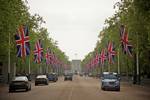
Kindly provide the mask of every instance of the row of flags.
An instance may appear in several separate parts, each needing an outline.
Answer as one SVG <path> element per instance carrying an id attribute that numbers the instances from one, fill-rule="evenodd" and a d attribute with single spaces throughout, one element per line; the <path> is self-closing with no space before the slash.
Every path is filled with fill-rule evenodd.
<path id="1" fill-rule="evenodd" d="M 99 54 L 97 51 L 95 55 L 91 60 L 86 66 L 88 67 L 95 66 L 99 64 L 101 64 L 103 66 L 106 60 L 109 60 L 107 61 L 111 64 L 114 63 L 114 58 L 116 54 L 117 56 L 117 53 L 114 48 L 114 45 L 110 40 L 107 47 L 107 49 L 105 48 L 104 50 L 103 48 Z"/>
<path id="2" fill-rule="evenodd" d="M 88 69 L 89 68 L 93 66 L 97 66 L 99 64 L 103 66 L 106 60 L 107 60 L 109 64 L 114 64 L 114 58 L 117 54 L 117 52 L 115 50 L 114 43 L 111 41 L 109 41 L 107 47 L 107 48 L 102 49 L 100 53 L 99 54 L 96 50 L 96 53 L 94 57 L 85 65 Z M 123 54 L 128 54 L 131 58 L 132 56 L 132 46 L 129 41 L 128 37 L 128 33 L 124 25 L 121 25 L 120 28 L 120 40 L 123 52 L 125 53 Z"/>
<path id="3" fill-rule="evenodd" d="M 17 57 L 19 57 L 25 59 L 26 56 L 29 55 L 30 55 L 30 45 L 29 40 L 30 42 L 29 35 L 29 30 L 27 26 L 20 26 L 17 31 L 17 34 L 15 34 L 16 45 L 17 49 Z M 63 63 L 63 62 L 59 60 L 56 56 L 50 49 L 51 48 L 47 48 L 45 56 L 44 55 L 43 51 L 44 51 L 41 40 L 37 40 L 36 44 L 35 42 L 35 47 L 33 52 L 34 54 L 34 62 L 40 64 L 45 57 L 46 61 L 46 64 L 53 64 L 51 65 L 57 64 L 61 65 L 65 67 L 69 66 L 68 65 Z"/>

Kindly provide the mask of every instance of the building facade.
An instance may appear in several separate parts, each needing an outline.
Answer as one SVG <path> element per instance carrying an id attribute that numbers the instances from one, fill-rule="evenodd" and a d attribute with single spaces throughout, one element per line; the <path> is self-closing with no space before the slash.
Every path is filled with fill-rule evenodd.
<path id="1" fill-rule="evenodd" d="M 72 60 L 71 64 L 71 68 L 74 73 L 76 72 L 79 73 L 82 71 L 81 66 L 81 60 Z"/>

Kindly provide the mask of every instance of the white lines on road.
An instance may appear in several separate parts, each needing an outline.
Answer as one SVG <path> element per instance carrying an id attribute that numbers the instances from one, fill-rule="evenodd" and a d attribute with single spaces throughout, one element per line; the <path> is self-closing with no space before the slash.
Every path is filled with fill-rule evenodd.
<path id="1" fill-rule="evenodd" d="M 71 89 L 70 93 L 68 97 L 68 100 L 71 100 L 71 98 L 73 94 L 73 87 L 71 87 Z"/>

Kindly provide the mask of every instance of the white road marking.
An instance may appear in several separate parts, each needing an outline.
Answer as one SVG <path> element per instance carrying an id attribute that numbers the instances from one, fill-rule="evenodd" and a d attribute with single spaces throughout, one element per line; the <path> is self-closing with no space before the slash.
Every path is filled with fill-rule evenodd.
<path id="1" fill-rule="evenodd" d="M 72 100 L 71 99 L 73 92 L 73 88 L 72 86 L 69 97 L 68 96 L 68 100 Z"/>

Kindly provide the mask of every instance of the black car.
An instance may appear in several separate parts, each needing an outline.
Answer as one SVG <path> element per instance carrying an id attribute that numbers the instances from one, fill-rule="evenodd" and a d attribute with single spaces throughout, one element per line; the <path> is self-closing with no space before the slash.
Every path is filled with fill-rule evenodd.
<path id="1" fill-rule="evenodd" d="M 9 92 L 12 92 L 19 89 L 25 89 L 26 91 L 31 90 L 31 84 L 28 80 L 26 76 L 18 76 L 14 78 L 14 81 L 13 79 L 9 85 Z"/>
<path id="2" fill-rule="evenodd" d="M 51 73 L 46 76 L 48 76 L 48 80 L 51 81 L 56 82 L 58 79 L 58 75 L 55 73 Z"/>
<path id="3" fill-rule="evenodd" d="M 64 81 L 67 80 L 71 80 L 72 82 L 73 77 L 73 73 L 65 73 L 64 76 Z"/>
<path id="4" fill-rule="evenodd" d="M 48 85 L 49 83 L 48 79 L 46 75 L 38 75 L 35 80 L 35 86 L 39 84 L 43 84 Z"/>

